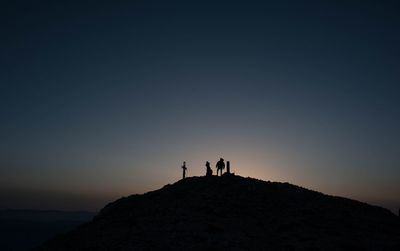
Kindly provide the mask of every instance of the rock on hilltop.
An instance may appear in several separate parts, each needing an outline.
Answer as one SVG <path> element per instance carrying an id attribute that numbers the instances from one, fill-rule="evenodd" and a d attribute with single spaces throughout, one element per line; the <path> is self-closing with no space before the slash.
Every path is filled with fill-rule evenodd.
<path id="1" fill-rule="evenodd" d="M 400 219 L 388 210 L 345 198 L 330 196 L 286 183 L 271 182 L 231 175 L 225 175 L 221 177 L 191 177 L 166 186 L 158 190 L 141 195 L 132 195 L 108 204 L 92 221 L 67 234 L 58 237 L 42 245 L 38 250 L 346 250 L 400 250 Z"/>

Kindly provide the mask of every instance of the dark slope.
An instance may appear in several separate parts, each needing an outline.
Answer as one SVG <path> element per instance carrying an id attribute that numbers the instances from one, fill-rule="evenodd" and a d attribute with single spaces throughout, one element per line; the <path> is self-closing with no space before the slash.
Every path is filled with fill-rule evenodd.
<path id="1" fill-rule="evenodd" d="M 236 176 L 213 177 L 192 177 L 143 195 L 134 195 L 120 199 L 106 206 L 93 221 L 68 234 L 59 237 L 45 244 L 38 250 L 283 250 L 341 250 L 345 249 L 380 250 L 400 250 L 400 219 L 388 210 L 344 198 L 329 196 L 286 183 L 268 182 Z"/>

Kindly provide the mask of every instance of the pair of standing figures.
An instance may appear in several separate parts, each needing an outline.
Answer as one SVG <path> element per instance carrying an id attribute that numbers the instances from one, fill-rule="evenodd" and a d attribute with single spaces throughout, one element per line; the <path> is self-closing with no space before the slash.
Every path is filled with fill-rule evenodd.
<path id="1" fill-rule="evenodd" d="M 223 169 L 225 169 L 225 163 L 223 158 L 219 158 L 221 159 L 216 163 L 217 173 L 217 177 L 219 172 L 222 177 Z M 205 165 L 206 167 L 206 176 L 212 176 L 213 174 L 213 172 L 210 166 L 210 162 L 207 161 Z M 183 180 L 186 176 L 186 170 L 187 172 L 186 162 L 184 161 L 182 166 L 183 172 Z M 229 173 L 229 170 L 228 171 Z"/>
<path id="2" fill-rule="evenodd" d="M 217 171 L 217 175 L 218 177 L 219 172 L 222 177 L 223 169 L 225 169 L 225 165 L 224 160 L 225 159 L 221 158 L 220 159 L 216 164 Z M 206 176 L 212 176 L 213 172 L 210 166 L 210 162 L 207 161 L 205 165 L 207 169 L 206 172 Z"/>

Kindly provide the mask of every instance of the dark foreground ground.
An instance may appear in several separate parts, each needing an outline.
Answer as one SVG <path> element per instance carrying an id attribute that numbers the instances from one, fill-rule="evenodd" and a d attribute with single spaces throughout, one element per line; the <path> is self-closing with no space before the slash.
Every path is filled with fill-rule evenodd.
<path id="1" fill-rule="evenodd" d="M 134 195 L 120 199 L 108 205 L 90 222 L 67 234 L 61 235 L 39 247 L 37 250 L 400 250 L 400 219 L 388 210 L 345 198 L 330 196 L 286 183 L 269 182 L 237 176 L 229 176 L 217 177 L 192 177 L 166 186 L 161 189 L 141 195 Z"/>

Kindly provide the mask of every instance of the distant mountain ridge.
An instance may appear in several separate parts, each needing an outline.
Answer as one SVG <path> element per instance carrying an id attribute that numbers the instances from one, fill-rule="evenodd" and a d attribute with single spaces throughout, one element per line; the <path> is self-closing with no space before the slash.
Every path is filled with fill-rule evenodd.
<path id="1" fill-rule="evenodd" d="M 109 204 L 90 222 L 69 233 L 61 235 L 39 247 L 37 250 L 400 250 L 400 219 L 387 209 L 344 198 L 326 195 L 287 183 L 271 182 L 231 175 L 225 175 L 221 177 L 193 177 L 184 179 L 155 191 L 122 198 Z"/>
<path id="2" fill-rule="evenodd" d="M 20 251 L 29 250 L 40 244 L 47 240 L 52 238 L 58 234 L 64 233 L 74 229 L 83 223 L 90 221 L 96 214 L 92 212 L 80 211 L 67 211 L 45 210 L 15 209 L 4 209 L 0 211 L 0 250 Z"/>
<path id="3" fill-rule="evenodd" d="M 89 221 L 95 216 L 95 212 L 83 211 L 72 211 L 50 210 L 43 210 L 21 209 L 2 209 L 0 212 L 0 219 L 17 220 L 45 221 Z"/>

